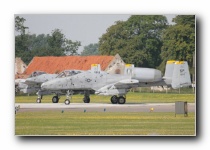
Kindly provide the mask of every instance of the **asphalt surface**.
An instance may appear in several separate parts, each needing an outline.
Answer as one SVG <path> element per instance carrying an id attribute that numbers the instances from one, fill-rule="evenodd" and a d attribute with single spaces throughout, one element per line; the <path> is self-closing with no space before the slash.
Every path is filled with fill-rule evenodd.
<path id="1" fill-rule="evenodd" d="M 72 111 L 79 112 L 85 112 L 83 111 L 90 112 L 105 112 L 103 111 L 110 112 L 151 112 L 149 111 L 158 112 L 175 112 L 175 103 L 148 103 L 128 104 L 117 104 L 97 103 L 71 103 L 70 105 L 66 105 L 63 103 L 16 103 L 14 107 L 19 108 L 18 111 L 19 112 L 34 111 L 39 111 L 58 110 Z M 193 103 L 188 103 L 187 106 L 188 112 L 195 112 L 196 108 L 195 104 Z"/>

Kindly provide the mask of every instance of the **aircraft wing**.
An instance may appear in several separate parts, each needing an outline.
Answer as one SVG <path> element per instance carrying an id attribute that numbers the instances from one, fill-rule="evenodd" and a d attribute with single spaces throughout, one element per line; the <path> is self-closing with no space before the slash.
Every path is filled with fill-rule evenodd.
<path id="1" fill-rule="evenodd" d="M 34 84 L 42 86 L 41 85 L 41 84 L 50 80 L 54 79 L 57 75 L 55 74 L 44 74 L 40 75 L 36 77 L 28 78 L 25 80 L 25 84 L 30 85 L 34 85 Z"/>
<path id="2" fill-rule="evenodd" d="M 139 81 L 134 79 L 124 79 L 126 80 L 122 80 L 112 85 L 115 86 L 117 88 L 126 88 L 127 89 L 128 88 L 137 87 L 139 83 Z"/>
<path id="3" fill-rule="evenodd" d="M 29 80 L 29 82 L 27 79 L 24 83 L 28 85 L 38 84 L 42 84 L 35 81 L 30 80 L 32 81 Z"/>
<path id="4" fill-rule="evenodd" d="M 115 83 L 104 86 L 97 90 L 95 90 L 95 94 L 104 95 L 114 95 L 123 94 L 127 93 L 127 89 L 129 89 L 133 87 L 138 87 L 139 81 L 134 79 L 124 79 L 126 80 L 121 80 Z"/>
<path id="5" fill-rule="evenodd" d="M 26 88 L 26 86 L 34 85 L 38 83 L 37 82 L 28 80 L 26 79 L 16 79 L 15 81 L 15 85 L 19 87 L 20 89 L 25 88 Z"/>

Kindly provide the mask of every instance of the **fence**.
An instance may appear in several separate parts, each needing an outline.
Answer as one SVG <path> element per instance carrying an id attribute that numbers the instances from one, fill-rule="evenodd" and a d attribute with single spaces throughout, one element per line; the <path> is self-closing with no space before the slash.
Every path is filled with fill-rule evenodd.
<path id="1" fill-rule="evenodd" d="M 133 88 L 129 91 L 131 92 L 135 92 L 150 93 L 170 93 L 185 94 L 194 94 L 195 92 L 195 88 L 190 87 L 184 88 L 175 89 L 162 87 L 163 86 L 156 86 L 154 87 L 143 87 Z"/>

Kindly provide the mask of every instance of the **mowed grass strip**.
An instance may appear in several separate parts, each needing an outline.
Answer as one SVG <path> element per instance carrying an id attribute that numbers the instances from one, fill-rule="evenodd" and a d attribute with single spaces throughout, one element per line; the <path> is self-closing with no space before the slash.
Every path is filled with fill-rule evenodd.
<path id="1" fill-rule="evenodd" d="M 167 93 L 169 94 L 163 93 L 147 93 L 133 92 L 129 92 L 126 96 L 126 103 L 175 103 L 175 101 L 186 101 L 189 103 L 194 103 L 195 101 L 195 94 L 181 94 L 175 93 L 177 94 L 171 93 Z M 31 95 L 33 96 L 15 96 L 15 103 L 32 103 L 36 102 L 37 96 L 35 95 Z M 110 97 L 112 96 L 104 96 L 94 95 L 90 95 L 90 103 L 111 103 L 110 101 Z M 83 99 L 84 95 L 73 95 L 72 98 L 71 103 L 83 103 Z M 45 95 L 44 97 L 43 95 L 42 103 L 52 103 L 52 97 L 55 95 Z M 66 96 L 64 95 L 62 95 L 59 101 L 59 103 L 63 103 L 66 98 Z"/>
<path id="2" fill-rule="evenodd" d="M 195 136 L 195 117 L 194 113 L 189 113 L 188 117 L 184 117 L 184 115 L 177 115 L 176 118 L 174 113 L 164 113 L 154 112 L 150 113 L 136 112 L 125 112 L 127 113 L 119 112 L 76 112 L 64 111 L 52 111 L 30 112 L 18 112 L 15 117 L 15 135 L 57 135 L 80 136 L 84 136 L 89 135 L 93 136 L 108 135 L 127 135 L 138 136 L 151 135 L 149 136 L 158 135 L 176 135 Z"/>

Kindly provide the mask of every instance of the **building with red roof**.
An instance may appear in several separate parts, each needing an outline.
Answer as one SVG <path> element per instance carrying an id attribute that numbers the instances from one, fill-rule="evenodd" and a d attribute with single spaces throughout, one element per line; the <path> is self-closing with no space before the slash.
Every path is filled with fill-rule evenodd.
<path id="1" fill-rule="evenodd" d="M 119 73 L 117 74 L 123 73 L 125 63 L 124 62 L 118 54 L 114 55 L 116 56 L 51 56 L 35 57 L 33 58 L 27 67 L 24 73 L 22 74 L 29 75 L 35 71 L 43 71 L 50 74 L 59 73 L 63 71 L 64 70 L 90 70 L 91 68 L 91 64 L 100 64 L 101 68 L 101 70 L 106 71 L 110 73 Z"/>

